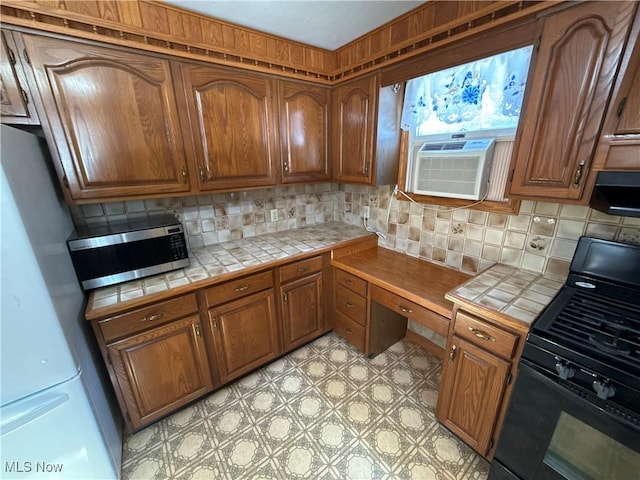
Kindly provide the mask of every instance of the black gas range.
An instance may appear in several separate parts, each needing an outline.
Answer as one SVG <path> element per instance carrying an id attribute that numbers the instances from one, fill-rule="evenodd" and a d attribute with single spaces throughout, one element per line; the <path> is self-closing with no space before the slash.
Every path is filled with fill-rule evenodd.
<path id="1" fill-rule="evenodd" d="M 516 479 L 637 479 L 640 472 L 640 246 L 582 237 L 577 246 L 565 284 L 535 322 L 526 341 L 513 391 L 489 476 L 489 480 Z"/>

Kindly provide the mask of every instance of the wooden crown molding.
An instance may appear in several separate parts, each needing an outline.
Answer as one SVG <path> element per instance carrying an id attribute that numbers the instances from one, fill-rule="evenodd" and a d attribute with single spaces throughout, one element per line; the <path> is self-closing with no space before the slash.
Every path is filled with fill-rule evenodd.
<path id="1" fill-rule="evenodd" d="M 3 0 L 1 6 L 3 24 L 143 50 L 211 63 L 235 67 L 328 85 L 334 85 L 372 72 L 453 42 L 521 18 L 535 14 L 556 4 L 548 1 L 462 1 L 454 2 L 439 0 L 430 1 L 333 52 L 289 40 L 215 19 L 153 0 L 96 0 L 76 1 L 54 0 Z"/>

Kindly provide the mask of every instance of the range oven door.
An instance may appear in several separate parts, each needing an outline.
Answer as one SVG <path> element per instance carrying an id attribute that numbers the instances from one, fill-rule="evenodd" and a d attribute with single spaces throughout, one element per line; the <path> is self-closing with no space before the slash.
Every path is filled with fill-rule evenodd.
<path id="1" fill-rule="evenodd" d="M 622 480 L 638 478 L 640 470 L 640 428 L 600 408 L 579 394 L 559 384 L 558 378 L 522 358 L 488 480 L 519 479 L 585 479 Z"/>

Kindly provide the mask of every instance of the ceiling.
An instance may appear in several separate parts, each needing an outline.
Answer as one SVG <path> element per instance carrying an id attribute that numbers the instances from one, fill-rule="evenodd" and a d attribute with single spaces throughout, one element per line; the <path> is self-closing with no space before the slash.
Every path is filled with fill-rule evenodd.
<path id="1" fill-rule="evenodd" d="M 329 50 L 334 50 L 424 3 L 424 1 L 389 0 L 385 1 L 351 0 L 294 0 L 282 1 L 260 0 L 163 0 L 167 3 L 229 22 Z"/>

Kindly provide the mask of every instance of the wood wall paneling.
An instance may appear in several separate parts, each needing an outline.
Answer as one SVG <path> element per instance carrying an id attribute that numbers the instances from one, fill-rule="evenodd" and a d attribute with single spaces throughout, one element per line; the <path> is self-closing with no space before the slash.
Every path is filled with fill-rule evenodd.
<path id="1" fill-rule="evenodd" d="M 142 27 L 142 21 L 137 1 L 117 1 L 117 9 L 119 16 L 115 21 L 126 25 L 138 27 Z"/>
<path id="2" fill-rule="evenodd" d="M 540 11 L 554 6 L 556 2 L 478 1 L 465 1 L 453 2 L 441 0 L 430 1 L 333 52 L 221 21 L 152 0 L 124 0 L 62 1 L 40 0 L 34 1 L 2 0 L 3 23 L 162 53 L 275 74 L 283 77 L 304 79 L 318 83 L 333 85 L 366 74 L 433 49 L 524 16 L 532 16 Z"/>

